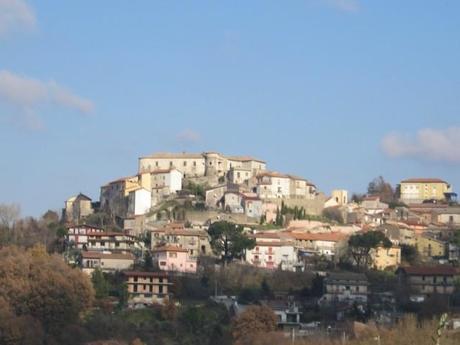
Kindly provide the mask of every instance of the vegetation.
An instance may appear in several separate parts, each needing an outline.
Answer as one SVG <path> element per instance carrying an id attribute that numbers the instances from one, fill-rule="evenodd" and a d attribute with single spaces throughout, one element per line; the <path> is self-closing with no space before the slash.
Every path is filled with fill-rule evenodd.
<path id="1" fill-rule="evenodd" d="M 230 262 L 235 258 L 242 258 L 244 254 L 245 250 L 254 248 L 255 244 L 255 240 L 250 238 L 243 232 L 243 228 L 240 226 L 226 221 L 214 222 L 209 228 L 208 231 L 211 246 L 216 255 L 222 255 L 222 260 L 227 263 Z"/>
<path id="2" fill-rule="evenodd" d="M 376 248 L 377 246 L 382 245 L 386 248 L 390 248 L 392 244 L 390 240 L 381 232 L 377 231 L 371 231 L 361 234 L 356 234 L 351 236 L 348 241 L 350 254 L 355 264 L 357 265 L 358 269 L 368 268 L 370 260 L 370 254 L 371 250 Z"/>
<path id="3" fill-rule="evenodd" d="M 263 334 L 277 330 L 277 320 L 273 311 L 269 308 L 265 306 L 258 306 L 254 305 L 248 307 L 244 312 L 233 321 L 232 326 L 232 335 L 235 340 L 235 345 L 252 344 L 254 339 Z"/>
<path id="4" fill-rule="evenodd" d="M 340 208 L 336 207 L 330 207 L 325 209 L 324 209 L 322 214 L 323 216 L 324 217 L 330 221 L 335 222 L 339 224 L 344 224 L 345 222 L 344 216 Z"/>
<path id="5" fill-rule="evenodd" d="M 347 337 L 349 340 L 344 344 L 351 345 L 408 345 L 412 344 L 423 345 L 436 345 L 438 340 L 440 345 L 455 345 L 459 343 L 460 339 L 460 334 L 447 331 L 444 330 L 444 324 L 438 319 L 421 321 L 414 315 L 404 317 L 395 327 L 389 328 L 378 328 L 374 326 L 369 327 L 365 326 L 360 329 L 355 329 L 352 336 Z M 285 337 L 278 332 L 266 332 L 252 338 L 250 343 L 243 343 L 241 344 L 262 345 L 276 344 L 279 345 L 335 345 L 344 343 L 337 339 L 324 337 L 320 338 L 315 337 L 299 338 L 294 341 Z"/>
<path id="6" fill-rule="evenodd" d="M 368 185 L 367 191 L 368 195 L 379 196 L 381 201 L 387 203 L 393 202 L 396 198 L 394 190 L 390 183 L 389 183 L 381 176 L 380 176 L 373 179 Z"/>
<path id="7" fill-rule="evenodd" d="M 195 196 L 200 199 L 203 200 L 206 198 L 205 186 L 200 184 L 195 183 L 192 181 L 188 181 L 184 189 L 188 191 Z"/>
<path id="8" fill-rule="evenodd" d="M 13 246 L 0 248 L 0 315 L 0 330 L 1 344 L 18 344 L 29 343 L 29 336 L 33 344 L 51 340 L 60 334 L 67 325 L 78 322 L 80 314 L 89 309 L 93 302 L 94 292 L 88 277 L 78 270 L 68 267 L 60 257 L 48 254 L 43 246 L 38 245 L 26 250 Z M 24 323 L 28 323 L 29 327 L 22 327 Z"/>
<path id="9" fill-rule="evenodd" d="M 408 245 L 406 244 L 402 244 L 401 246 L 400 244 L 401 250 L 401 257 L 402 261 L 408 264 L 413 265 L 417 264 L 420 260 L 420 256 L 415 246 Z"/>

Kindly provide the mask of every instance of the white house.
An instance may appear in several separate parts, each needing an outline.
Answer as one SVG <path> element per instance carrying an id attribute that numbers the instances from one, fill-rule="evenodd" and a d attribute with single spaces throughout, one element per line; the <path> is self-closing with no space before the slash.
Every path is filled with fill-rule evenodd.
<path id="1" fill-rule="evenodd" d="M 139 188 L 130 192 L 128 198 L 128 214 L 136 216 L 139 215 L 143 215 L 149 211 L 152 205 L 152 196 L 150 191 L 144 188 Z"/>
<path id="2" fill-rule="evenodd" d="M 250 236 L 256 240 L 256 244 L 254 248 L 246 251 L 246 255 L 245 258 L 248 263 L 258 267 L 270 269 L 277 269 L 279 268 L 283 270 L 294 271 L 302 266 L 299 263 L 296 250 L 293 242 L 279 235 L 279 233 L 273 232 L 258 233 L 257 234 Z"/>
<path id="3" fill-rule="evenodd" d="M 290 176 L 286 175 L 275 172 L 270 172 L 262 172 L 257 175 L 257 192 L 258 196 L 262 199 L 279 198 L 284 198 L 289 197 L 290 193 Z"/>

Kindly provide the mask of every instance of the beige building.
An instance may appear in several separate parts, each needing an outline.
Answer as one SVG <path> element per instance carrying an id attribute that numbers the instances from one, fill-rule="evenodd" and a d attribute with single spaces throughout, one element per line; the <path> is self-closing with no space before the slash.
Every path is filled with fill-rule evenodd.
<path id="1" fill-rule="evenodd" d="M 316 195 L 316 186 L 303 178 L 271 171 L 264 171 L 256 175 L 257 183 L 256 191 L 260 199 L 314 199 Z"/>
<path id="2" fill-rule="evenodd" d="M 377 270 L 384 270 L 388 268 L 394 268 L 398 267 L 401 263 L 401 248 L 398 246 L 393 246 L 389 248 L 385 248 L 384 246 L 379 246 L 376 248 L 371 250 L 370 254 L 371 258 L 371 267 Z"/>
<path id="3" fill-rule="evenodd" d="M 130 253 L 117 253 L 105 252 L 87 251 L 83 251 L 81 255 L 82 255 L 82 261 L 81 263 L 82 271 L 88 274 L 92 274 L 95 269 L 98 268 L 105 272 L 110 272 L 124 270 L 131 268 L 134 264 L 134 256 Z"/>
<path id="4" fill-rule="evenodd" d="M 78 235 L 77 242 L 75 243 L 77 248 L 82 249 L 93 251 L 127 251 L 131 250 L 135 248 L 141 248 L 141 244 L 137 242 L 135 237 L 126 233 L 118 232 L 104 232 L 99 231 L 95 232 L 86 232 L 86 234 L 82 234 Z"/>
<path id="5" fill-rule="evenodd" d="M 214 176 L 225 177 L 232 168 L 243 168 L 249 170 L 253 176 L 258 172 L 266 169 L 266 164 L 264 161 L 250 157 L 232 156 L 225 156 L 217 152 L 205 152 L 200 154 L 190 153 L 157 153 L 152 155 L 139 158 L 139 173 L 149 172 L 154 170 L 175 168 L 181 172 L 184 178 L 193 177 Z"/>
<path id="6" fill-rule="evenodd" d="M 458 207 L 451 207 L 439 209 L 434 210 L 432 214 L 432 222 L 452 226 L 456 226 L 460 225 L 460 207 L 456 206 Z"/>
<path id="7" fill-rule="evenodd" d="M 241 184 L 246 183 L 253 177 L 253 173 L 250 168 L 238 167 L 233 167 L 229 170 L 228 175 L 228 180 L 232 183 L 237 184 Z"/>
<path id="8" fill-rule="evenodd" d="M 146 306 L 156 304 L 165 304 L 169 299 L 171 283 L 167 274 L 163 272 L 150 272 L 128 271 L 124 271 L 124 276 L 125 274 L 128 293 L 128 306 L 133 307 L 137 305 L 144 305 Z"/>
<path id="9" fill-rule="evenodd" d="M 101 209 L 108 211 L 114 216 L 124 218 L 128 216 L 129 201 L 128 197 L 130 192 L 139 189 L 139 177 L 136 175 L 122 178 L 112 181 L 105 185 L 101 187 L 100 201 L 101 205 Z"/>
<path id="10" fill-rule="evenodd" d="M 212 255 L 211 249 L 207 232 L 202 230 L 198 230 L 186 228 L 183 224 L 179 223 L 177 224 L 169 224 L 162 228 L 153 230 L 151 232 L 151 248 L 153 249 L 159 246 L 166 245 L 174 245 L 187 250 L 189 256 L 193 258 L 202 255 Z"/>
<path id="11" fill-rule="evenodd" d="M 343 206 L 348 204 L 348 192 L 347 190 L 337 189 L 338 190 L 333 190 L 331 194 L 331 198 L 336 202 L 336 205 Z"/>
<path id="12" fill-rule="evenodd" d="M 332 260 L 336 260 L 346 251 L 348 236 L 340 232 L 317 233 L 294 231 L 287 231 L 282 233 L 293 239 L 294 239 L 296 248 L 308 251 L 319 256 L 323 256 Z"/>
<path id="13" fill-rule="evenodd" d="M 351 304 L 355 303 L 367 303 L 369 293 L 368 288 L 369 283 L 365 274 L 345 272 L 347 273 L 331 273 L 325 278 L 324 282 L 325 292 L 321 300 L 324 302 L 329 304 L 334 303 L 347 303 Z"/>
<path id="14" fill-rule="evenodd" d="M 422 257 L 426 259 L 429 258 L 441 258 L 447 256 L 447 243 L 441 240 L 432 237 L 427 234 L 422 234 L 417 236 L 416 237 L 416 246 L 417 250 Z"/>
<path id="15" fill-rule="evenodd" d="M 425 200 L 433 199 L 436 200 L 445 200 L 445 193 L 451 192 L 451 186 L 447 182 L 440 179 L 434 178 L 410 178 L 412 179 L 407 179 L 400 182 L 400 200 L 405 203 L 409 204 L 416 203 L 421 203 Z"/>
<path id="16" fill-rule="evenodd" d="M 71 197 L 65 201 L 64 218 L 65 222 L 70 223 L 78 224 L 87 216 L 93 213 L 92 203 L 92 199 L 85 195 L 81 193 L 76 196 Z"/>

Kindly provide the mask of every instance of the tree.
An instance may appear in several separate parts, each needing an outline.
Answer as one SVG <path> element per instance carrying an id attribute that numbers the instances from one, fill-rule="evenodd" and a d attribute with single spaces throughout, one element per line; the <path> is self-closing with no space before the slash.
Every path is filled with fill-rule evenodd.
<path id="1" fill-rule="evenodd" d="M 236 340 L 236 344 L 250 343 L 252 337 L 256 337 L 260 334 L 275 331 L 277 327 L 277 318 L 273 311 L 268 306 L 258 306 L 254 305 L 248 307 L 242 314 L 235 319 L 232 325 L 232 337 Z"/>
<path id="2" fill-rule="evenodd" d="M 331 221 L 336 222 L 340 224 L 344 224 L 345 222 L 343 213 L 341 209 L 337 207 L 328 207 L 330 208 L 325 208 L 322 213 L 324 217 L 330 220 Z"/>
<path id="3" fill-rule="evenodd" d="M 370 231 L 365 233 L 361 234 L 352 235 L 348 241 L 350 253 L 358 268 L 367 268 L 369 264 L 370 255 L 370 251 L 380 245 L 382 245 L 386 248 L 390 248 L 392 244 L 390 240 L 385 236 L 383 232 L 377 231 Z"/>
<path id="4" fill-rule="evenodd" d="M 408 245 L 406 244 L 402 244 L 401 247 L 401 259 L 412 265 L 416 264 L 419 260 L 419 254 L 415 246 Z"/>
<path id="5" fill-rule="evenodd" d="M 154 264 L 152 256 L 150 252 L 150 251 L 147 250 L 144 255 L 143 269 L 146 271 L 153 271 L 154 269 Z"/>
<path id="6" fill-rule="evenodd" d="M 236 258 L 242 258 L 245 252 L 245 250 L 254 248 L 255 244 L 255 240 L 247 237 L 243 232 L 243 228 L 233 223 L 225 221 L 219 221 L 211 224 L 208 230 L 208 233 L 211 238 L 210 244 L 216 255 L 222 255 L 223 262 L 229 262 Z"/>
<path id="7" fill-rule="evenodd" d="M 91 280 L 95 291 L 95 296 L 97 299 L 101 299 L 107 297 L 109 293 L 110 286 L 109 282 L 105 278 L 104 274 L 100 268 L 96 268 L 93 272 L 91 276 Z"/>
<path id="8" fill-rule="evenodd" d="M 16 247 L 12 246 L 0 249 L 0 298 L 6 302 L 17 318 L 28 318 L 48 335 L 58 334 L 64 326 L 77 321 L 80 314 L 88 309 L 92 304 L 94 293 L 89 278 L 83 273 L 66 265 L 61 257 L 47 254 L 44 246 L 36 246 L 27 250 L 21 250 Z"/>
<path id="9" fill-rule="evenodd" d="M 386 182 L 382 176 L 373 179 L 368 185 L 368 194 L 370 195 L 374 195 L 379 196 L 381 201 L 387 203 L 394 201 L 395 197 L 395 193 L 390 183 Z"/>

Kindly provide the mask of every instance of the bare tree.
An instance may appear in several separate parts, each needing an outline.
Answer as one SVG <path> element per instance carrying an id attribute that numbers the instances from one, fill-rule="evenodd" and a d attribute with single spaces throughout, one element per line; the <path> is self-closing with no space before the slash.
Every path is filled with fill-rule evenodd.
<path id="1" fill-rule="evenodd" d="M 15 222 L 19 219 L 20 213 L 20 206 L 16 204 L 0 204 L 0 226 L 5 228 L 10 229 L 14 226 Z"/>

